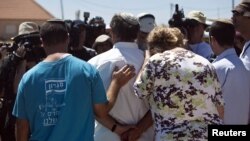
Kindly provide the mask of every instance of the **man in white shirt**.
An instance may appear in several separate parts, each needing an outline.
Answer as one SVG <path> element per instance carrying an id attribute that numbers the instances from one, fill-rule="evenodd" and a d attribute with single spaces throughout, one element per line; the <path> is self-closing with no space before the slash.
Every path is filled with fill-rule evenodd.
<path id="1" fill-rule="evenodd" d="M 136 75 L 140 70 L 144 60 L 144 53 L 139 49 L 137 44 L 134 42 L 137 36 L 140 27 L 137 18 L 131 14 L 127 13 L 121 13 L 119 14 L 115 14 L 112 19 L 110 24 L 111 30 L 111 36 L 114 44 L 113 48 L 108 51 L 97 56 L 88 61 L 89 63 L 95 66 L 98 70 L 102 79 L 106 92 L 111 82 L 111 75 L 113 70 L 115 66 L 121 67 L 127 64 L 130 64 L 134 66 L 136 70 Z M 131 130 L 122 137 L 124 138 L 128 138 L 140 141 L 152 141 L 154 133 L 152 126 L 152 121 L 148 106 L 146 102 L 142 100 L 137 98 L 134 93 L 133 84 L 136 78 L 133 78 L 125 85 L 121 88 L 117 97 L 115 103 L 113 107 L 109 113 L 116 121 L 122 124 L 131 125 L 137 125 L 137 128 Z M 114 133 L 97 122 L 94 135 L 95 141 L 120 141 L 120 137 Z"/>
<path id="2" fill-rule="evenodd" d="M 242 2 L 235 7 L 233 11 L 232 9 L 233 15 L 232 19 L 236 30 L 240 32 L 243 37 L 246 41 L 246 42 L 240 55 L 240 59 L 241 59 L 244 65 L 249 72 L 248 73 L 248 79 L 250 76 L 250 1 L 248 0 L 242 0 Z M 250 119 L 249 117 L 249 122 L 247 123 L 250 123 Z M 250 113 L 249 111 L 249 115 L 250 117 Z"/>
<path id="3" fill-rule="evenodd" d="M 244 66 L 242 62 L 238 57 L 236 52 L 233 46 L 235 34 L 235 29 L 231 21 L 225 20 L 220 19 L 220 20 L 214 22 L 210 27 L 209 38 L 210 36 L 210 43 L 212 47 L 213 52 L 215 53 L 217 57 L 212 64 L 215 67 L 217 75 L 222 86 L 222 91 L 223 97 L 225 101 L 224 112 L 224 124 L 248 124 L 249 113 L 250 95 L 250 81 L 248 77 L 246 77 L 248 73 Z"/>

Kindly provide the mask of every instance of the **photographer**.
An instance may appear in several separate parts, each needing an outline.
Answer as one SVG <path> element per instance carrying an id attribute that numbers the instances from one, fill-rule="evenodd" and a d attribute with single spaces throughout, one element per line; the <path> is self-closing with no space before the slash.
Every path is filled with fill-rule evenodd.
<path id="1" fill-rule="evenodd" d="M 179 10 L 179 6 L 177 3 L 175 6 L 175 12 L 173 14 L 171 20 L 170 18 L 168 22 L 170 27 L 176 27 L 181 31 L 185 38 L 187 37 L 187 34 L 185 22 L 185 18 L 183 9 Z"/>
<path id="2" fill-rule="evenodd" d="M 93 44 L 95 40 L 99 35 L 106 34 L 106 25 L 103 18 L 99 16 L 96 16 L 92 18 L 87 25 L 86 32 L 86 40 L 84 44 L 85 45 L 89 47 L 93 46 Z M 86 19 L 85 16 L 84 18 Z M 87 23 L 86 21 L 85 23 Z"/>
<path id="3" fill-rule="evenodd" d="M 19 35 L 13 38 L 14 42 L 12 46 L 7 49 L 9 53 L 6 57 L 4 57 L 0 64 L 0 120 L 0 132 L 1 140 L 4 141 L 15 141 L 15 118 L 11 115 L 16 96 L 17 88 L 17 87 L 22 76 L 25 72 L 27 68 L 32 67 L 27 65 L 30 64 L 35 65 L 39 59 L 34 59 L 36 55 L 34 54 L 30 54 L 34 52 L 32 48 L 31 47 L 34 41 L 35 40 L 31 40 L 29 44 L 28 40 L 30 37 L 28 38 L 27 35 L 31 34 L 38 33 L 39 29 L 37 24 L 32 22 L 24 22 L 19 25 Z"/>
<path id="4" fill-rule="evenodd" d="M 12 53 L 7 56 L 1 61 L 0 66 L 0 100 L 1 98 L 0 105 L 1 105 L 0 110 L 0 135 L 2 139 L 2 141 L 13 141 L 15 140 L 14 135 L 14 130 L 15 120 L 11 113 L 15 99 L 16 90 L 14 90 L 15 77 L 17 68 L 18 68 L 18 64 L 22 61 L 22 58 L 26 52 L 24 47 L 20 47 L 15 53 Z"/>
<path id="5" fill-rule="evenodd" d="M 188 41 L 188 48 L 195 53 L 202 56 L 203 57 L 210 61 L 212 61 L 214 54 L 209 44 L 203 41 L 203 38 L 204 32 L 208 25 L 206 23 L 206 18 L 204 14 L 202 12 L 198 11 L 193 11 L 189 12 L 186 18 L 186 25 Z"/>
<path id="6" fill-rule="evenodd" d="M 86 61 L 87 61 L 93 57 L 97 54 L 95 50 L 91 48 L 89 48 L 85 46 L 84 45 L 86 38 L 86 32 L 87 26 L 83 21 L 79 20 L 75 20 L 70 23 L 71 22 L 67 21 L 69 27 L 68 27 L 70 35 L 70 41 L 68 49 L 68 52 L 74 56 Z"/>
<path id="7" fill-rule="evenodd" d="M 4 57 L 8 54 L 8 51 L 7 50 L 10 45 L 10 43 L 0 43 L 0 61 L 2 61 Z"/>
<path id="8" fill-rule="evenodd" d="M 188 41 L 187 44 L 187 48 L 197 54 L 205 58 L 211 62 L 212 62 L 215 56 L 209 44 L 203 41 L 204 32 L 205 30 L 208 26 L 206 23 L 206 19 L 205 14 L 199 11 L 192 11 L 188 13 L 187 17 L 184 16 L 183 8 L 182 10 L 179 10 L 178 4 L 176 4 L 175 8 L 175 12 L 169 22 L 170 27 L 176 27 L 180 29 L 185 36 L 185 37 Z"/>

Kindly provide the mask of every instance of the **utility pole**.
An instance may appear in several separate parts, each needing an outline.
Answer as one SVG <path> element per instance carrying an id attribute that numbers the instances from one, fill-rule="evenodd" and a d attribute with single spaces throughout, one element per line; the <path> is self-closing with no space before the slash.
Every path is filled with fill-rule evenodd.
<path id="1" fill-rule="evenodd" d="M 63 0 L 60 0 L 61 10 L 61 14 L 63 21 L 64 19 L 64 13 L 63 4 Z"/>
<path id="2" fill-rule="evenodd" d="M 75 18 L 76 20 L 80 20 L 80 12 L 82 11 L 78 10 L 77 10 L 75 14 Z"/>
<path id="3" fill-rule="evenodd" d="M 170 5 L 170 18 L 171 18 L 173 14 L 173 10 L 174 4 L 172 2 Z"/>
<path id="4" fill-rule="evenodd" d="M 235 2 L 236 1 L 232 0 L 232 9 L 234 9 Z"/>
<path id="5" fill-rule="evenodd" d="M 220 18 L 220 8 L 217 8 L 217 18 Z"/>

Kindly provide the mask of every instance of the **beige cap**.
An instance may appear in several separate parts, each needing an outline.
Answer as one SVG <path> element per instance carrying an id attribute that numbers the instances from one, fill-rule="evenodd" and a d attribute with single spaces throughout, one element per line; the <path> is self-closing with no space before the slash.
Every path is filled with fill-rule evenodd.
<path id="1" fill-rule="evenodd" d="M 14 39 L 20 36 L 33 33 L 39 32 L 39 28 L 37 24 L 33 22 L 24 22 L 20 24 L 19 27 L 18 35 L 14 37 L 10 38 L 13 39 Z"/>
<path id="2" fill-rule="evenodd" d="M 200 11 L 194 11 L 196 10 L 189 12 L 187 16 L 185 17 L 188 19 L 193 19 L 201 23 L 206 24 L 206 18 L 204 14 Z"/>
<path id="3" fill-rule="evenodd" d="M 29 33 L 39 32 L 39 29 L 37 24 L 33 22 L 24 22 L 19 25 L 19 30 L 18 35 L 31 34 Z"/>

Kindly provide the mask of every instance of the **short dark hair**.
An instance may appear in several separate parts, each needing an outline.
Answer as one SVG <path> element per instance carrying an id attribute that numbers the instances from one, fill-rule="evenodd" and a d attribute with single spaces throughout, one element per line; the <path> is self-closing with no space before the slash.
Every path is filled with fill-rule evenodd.
<path id="1" fill-rule="evenodd" d="M 119 37 L 123 40 L 130 41 L 135 40 L 139 31 L 140 25 L 139 27 L 139 23 L 136 17 L 131 16 L 125 13 L 126 14 L 123 13 L 119 14 L 115 14 L 112 19 L 110 23 L 110 28 L 111 26 L 112 31 L 115 35 Z"/>
<path id="2" fill-rule="evenodd" d="M 59 43 L 65 42 L 68 37 L 68 33 L 66 25 L 64 21 L 59 21 L 59 20 L 57 21 L 48 21 L 42 24 L 40 31 L 40 34 L 43 41 L 45 45 L 52 46 L 50 45 L 55 45 Z"/>
<path id="3" fill-rule="evenodd" d="M 80 34 L 84 31 L 86 31 L 87 26 L 83 21 L 79 20 L 74 20 L 73 22 L 72 20 L 71 26 L 69 31 L 70 37 L 70 42 L 69 46 L 72 47 L 77 47 L 79 46 L 80 38 Z"/>
<path id="4" fill-rule="evenodd" d="M 217 41 L 220 44 L 218 45 L 224 46 L 226 45 L 233 46 L 234 42 L 235 34 L 235 29 L 233 25 L 234 24 L 218 21 L 216 21 L 210 26 L 209 31 L 209 36 L 213 36 Z"/>

